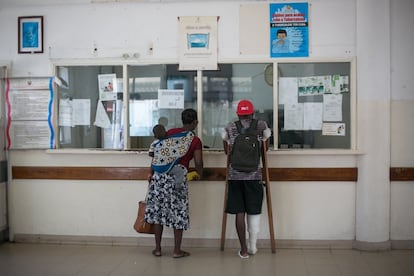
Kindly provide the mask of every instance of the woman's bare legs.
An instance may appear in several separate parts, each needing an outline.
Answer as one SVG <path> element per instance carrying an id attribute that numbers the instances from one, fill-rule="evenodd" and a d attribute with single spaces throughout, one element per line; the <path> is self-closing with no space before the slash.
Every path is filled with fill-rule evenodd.
<path id="1" fill-rule="evenodd" d="M 155 237 L 155 242 L 156 246 L 154 252 L 153 250 L 153 255 L 156 256 L 161 256 L 161 244 L 163 229 L 163 225 L 158 224 L 154 224 L 153 226 Z"/>
<path id="2" fill-rule="evenodd" d="M 173 256 L 174 258 L 178 258 L 185 257 L 190 255 L 189 253 L 182 250 L 181 247 L 183 233 L 183 229 L 174 229 L 174 247 Z"/>

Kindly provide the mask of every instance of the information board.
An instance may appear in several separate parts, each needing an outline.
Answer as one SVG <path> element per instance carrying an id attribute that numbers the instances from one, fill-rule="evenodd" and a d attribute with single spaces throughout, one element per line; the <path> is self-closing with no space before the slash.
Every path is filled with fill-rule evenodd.
<path id="1" fill-rule="evenodd" d="M 46 149 L 55 147 L 53 121 L 52 123 L 53 113 L 53 77 L 42 77 L 40 78 L 12 78 L 6 80 L 6 96 L 7 124 L 6 129 L 7 149 Z"/>

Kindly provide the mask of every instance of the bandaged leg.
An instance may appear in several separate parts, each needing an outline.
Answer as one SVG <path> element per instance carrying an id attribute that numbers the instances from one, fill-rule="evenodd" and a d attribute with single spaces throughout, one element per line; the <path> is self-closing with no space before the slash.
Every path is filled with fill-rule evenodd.
<path id="1" fill-rule="evenodd" d="M 260 229 L 260 214 L 256 215 L 247 215 L 247 220 L 249 236 L 248 247 L 248 253 L 253 255 L 257 253 L 258 250 L 256 245 L 259 231 Z"/>

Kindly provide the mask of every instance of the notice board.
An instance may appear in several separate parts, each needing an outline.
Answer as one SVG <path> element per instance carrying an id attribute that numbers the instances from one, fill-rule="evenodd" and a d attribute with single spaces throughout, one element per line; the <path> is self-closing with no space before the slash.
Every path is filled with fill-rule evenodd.
<path id="1" fill-rule="evenodd" d="M 49 149 L 55 147 L 53 121 L 53 78 L 49 77 L 40 77 L 30 78 L 11 78 L 6 80 L 6 95 L 5 99 L 7 120 L 6 129 L 7 149 Z"/>

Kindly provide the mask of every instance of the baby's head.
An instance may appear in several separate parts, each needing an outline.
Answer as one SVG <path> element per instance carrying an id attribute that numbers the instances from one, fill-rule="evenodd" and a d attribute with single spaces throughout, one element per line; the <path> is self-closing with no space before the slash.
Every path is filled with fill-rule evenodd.
<path id="1" fill-rule="evenodd" d="M 160 139 L 165 138 L 166 134 L 166 130 L 164 126 L 160 124 L 158 124 L 153 127 L 153 133 L 155 138 Z"/>

